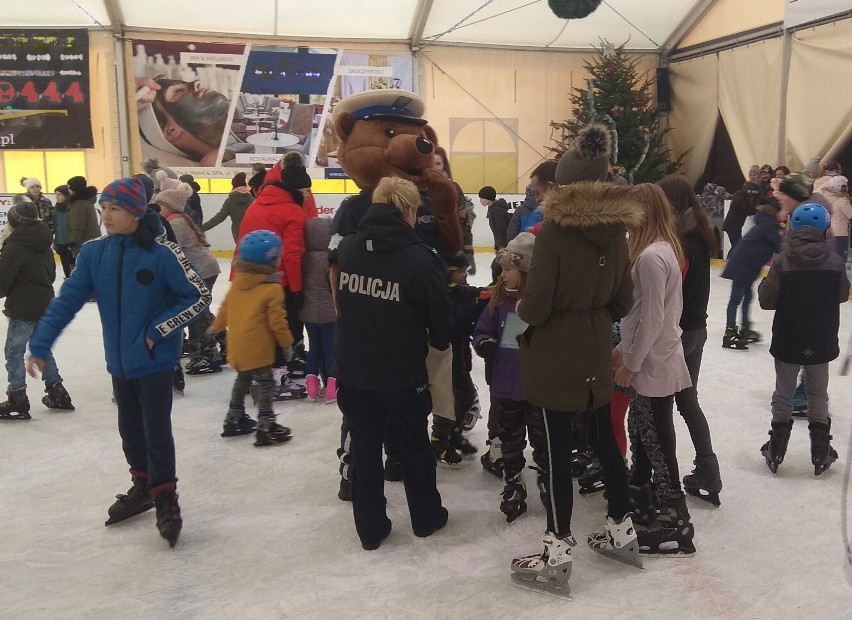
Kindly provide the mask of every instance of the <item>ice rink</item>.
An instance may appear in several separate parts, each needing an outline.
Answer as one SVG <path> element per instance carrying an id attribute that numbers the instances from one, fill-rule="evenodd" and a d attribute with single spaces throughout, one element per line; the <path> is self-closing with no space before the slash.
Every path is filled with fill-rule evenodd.
<path id="1" fill-rule="evenodd" d="M 510 558 L 540 549 L 545 513 L 537 497 L 534 472 L 526 471 L 530 511 L 509 526 L 499 509 L 502 483 L 482 470 L 477 457 L 458 470 L 438 469 L 439 488 L 451 516 L 448 525 L 427 540 L 413 537 L 401 483 L 387 483 L 388 510 L 394 530 L 378 551 L 363 552 L 355 533 L 350 505 L 337 499 L 340 414 L 337 407 L 303 401 L 276 404 L 279 422 L 293 429 L 294 440 L 282 446 L 256 449 L 251 436 L 223 439 L 220 434 L 234 372 L 187 378 L 186 396 L 175 400 L 173 418 L 184 529 L 175 550 L 156 534 L 154 511 L 107 529 L 102 525 L 114 495 L 129 487 L 104 360 L 97 308 L 88 303 L 59 341 L 54 353 L 77 412 L 52 413 L 41 405 L 42 383 L 29 379 L 33 421 L 0 424 L 0 619 L 69 619 L 136 618 L 155 619 L 380 618 L 467 619 L 572 618 L 831 619 L 852 617 L 852 576 L 845 576 L 841 524 L 843 475 L 849 453 L 851 377 L 838 377 L 839 361 L 832 364 L 830 389 L 834 442 L 841 459 L 821 477 L 813 476 L 806 421 L 795 422 L 787 458 L 776 476 L 770 473 L 758 451 L 769 429 L 769 399 L 775 383 L 768 341 L 743 352 L 723 350 L 720 345 L 730 284 L 714 268 L 707 343 L 699 386 L 702 405 L 710 424 L 724 484 L 721 509 L 690 497 L 697 552 L 693 557 L 644 557 L 645 571 L 594 554 L 585 544 L 585 535 L 602 527 L 606 505 L 601 494 L 575 500 L 573 532 L 580 542 L 574 553 L 571 602 L 514 588 L 509 577 Z M 676 414 L 681 476 L 692 469 L 693 450 L 686 428 Z M 753 326 L 769 339 L 772 314 L 758 309 L 755 299 Z M 842 307 L 841 348 L 844 354 L 852 323 L 852 303 Z M 488 400 L 481 361 L 476 358 L 474 374 L 486 410 Z M 470 434 L 481 453 L 487 436 L 484 419 Z M 480 254 L 478 284 L 487 283 L 489 255 Z M 229 286 L 224 275 L 213 291 L 217 306 Z"/>

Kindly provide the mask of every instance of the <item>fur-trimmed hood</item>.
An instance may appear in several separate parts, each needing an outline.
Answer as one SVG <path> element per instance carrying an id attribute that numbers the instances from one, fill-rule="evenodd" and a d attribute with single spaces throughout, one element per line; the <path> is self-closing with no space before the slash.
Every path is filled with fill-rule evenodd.
<path id="1" fill-rule="evenodd" d="M 629 188 L 601 182 L 580 182 L 556 188 L 547 193 L 542 204 L 544 222 L 550 222 L 561 228 L 577 228 L 592 242 L 602 244 L 613 232 L 611 226 L 634 228 L 642 222 L 643 216 L 642 208 L 631 195 Z"/>

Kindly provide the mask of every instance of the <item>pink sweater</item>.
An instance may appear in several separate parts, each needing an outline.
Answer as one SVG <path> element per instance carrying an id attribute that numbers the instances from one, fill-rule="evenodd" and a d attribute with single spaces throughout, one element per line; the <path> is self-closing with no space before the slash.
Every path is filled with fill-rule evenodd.
<path id="1" fill-rule="evenodd" d="M 641 253 L 632 270 L 634 289 L 634 304 L 627 316 L 621 322 L 622 340 L 618 347 L 622 354 L 625 367 L 636 373 L 631 386 L 640 394 L 647 397 L 660 397 L 672 395 L 692 385 L 684 358 L 679 323 L 683 305 L 680 269 L 674 252 L 668 243 L 658 242 L 652 244 Z"/>

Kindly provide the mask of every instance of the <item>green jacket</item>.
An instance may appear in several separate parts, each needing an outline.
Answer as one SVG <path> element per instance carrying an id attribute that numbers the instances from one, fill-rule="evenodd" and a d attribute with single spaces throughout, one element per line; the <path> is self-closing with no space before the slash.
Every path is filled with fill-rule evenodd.
<path id="1" fill-rule="evenodd" d="M 55 276 L 55 261 L 51 246 L 53 238 L 48 224 L 41 220 L 23 224 L 13 230 L 0 249 L 0 297 L 6 297 L 4 312 L 10 319 L 37 322 L 45 312 L 54 295 L 53 284 Z"/>
<path id="2" fill-rule="evenodd" d="M 89 196 L 77 196 L 70 204 L 69 210 L 70 214 L 70 242 L 72 246 L 72 254 L 76 258 L 83 243 L 101 236 L 101 232 L 97 214 L 94 204 L 96 194 Z"/>
<path id="3" fill-rule="evenodd" d="M 223 203 L 219 212 L 209 220 L 202 225 L 202 230 L 206 232 L 223 222 L 226 218 L 231 217 L 231 222 L 232 234 L 235 242 L 237 240 L 241 223 L 248 208 L 252 203 L 254 199 L 249 193 L 231 192 Z"/>

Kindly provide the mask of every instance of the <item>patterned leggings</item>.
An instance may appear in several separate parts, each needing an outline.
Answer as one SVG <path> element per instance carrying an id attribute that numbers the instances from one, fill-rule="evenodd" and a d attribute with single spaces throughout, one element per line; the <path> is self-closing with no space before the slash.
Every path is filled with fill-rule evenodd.
<path id="1" fill-rule="evenodd" d="M 676 455 L 676 440 L 673 422 L 673 406 L 674 396 L 660 397 L 645 397 L 630 389 L 630 409 L 628 419 L 628 430 L 632 454 L 630 481 L 632 485 L 640 486 L 652 480 L 652 474 L 657 496 L 662 501 L 677 500 L 683 497 Z"/>

